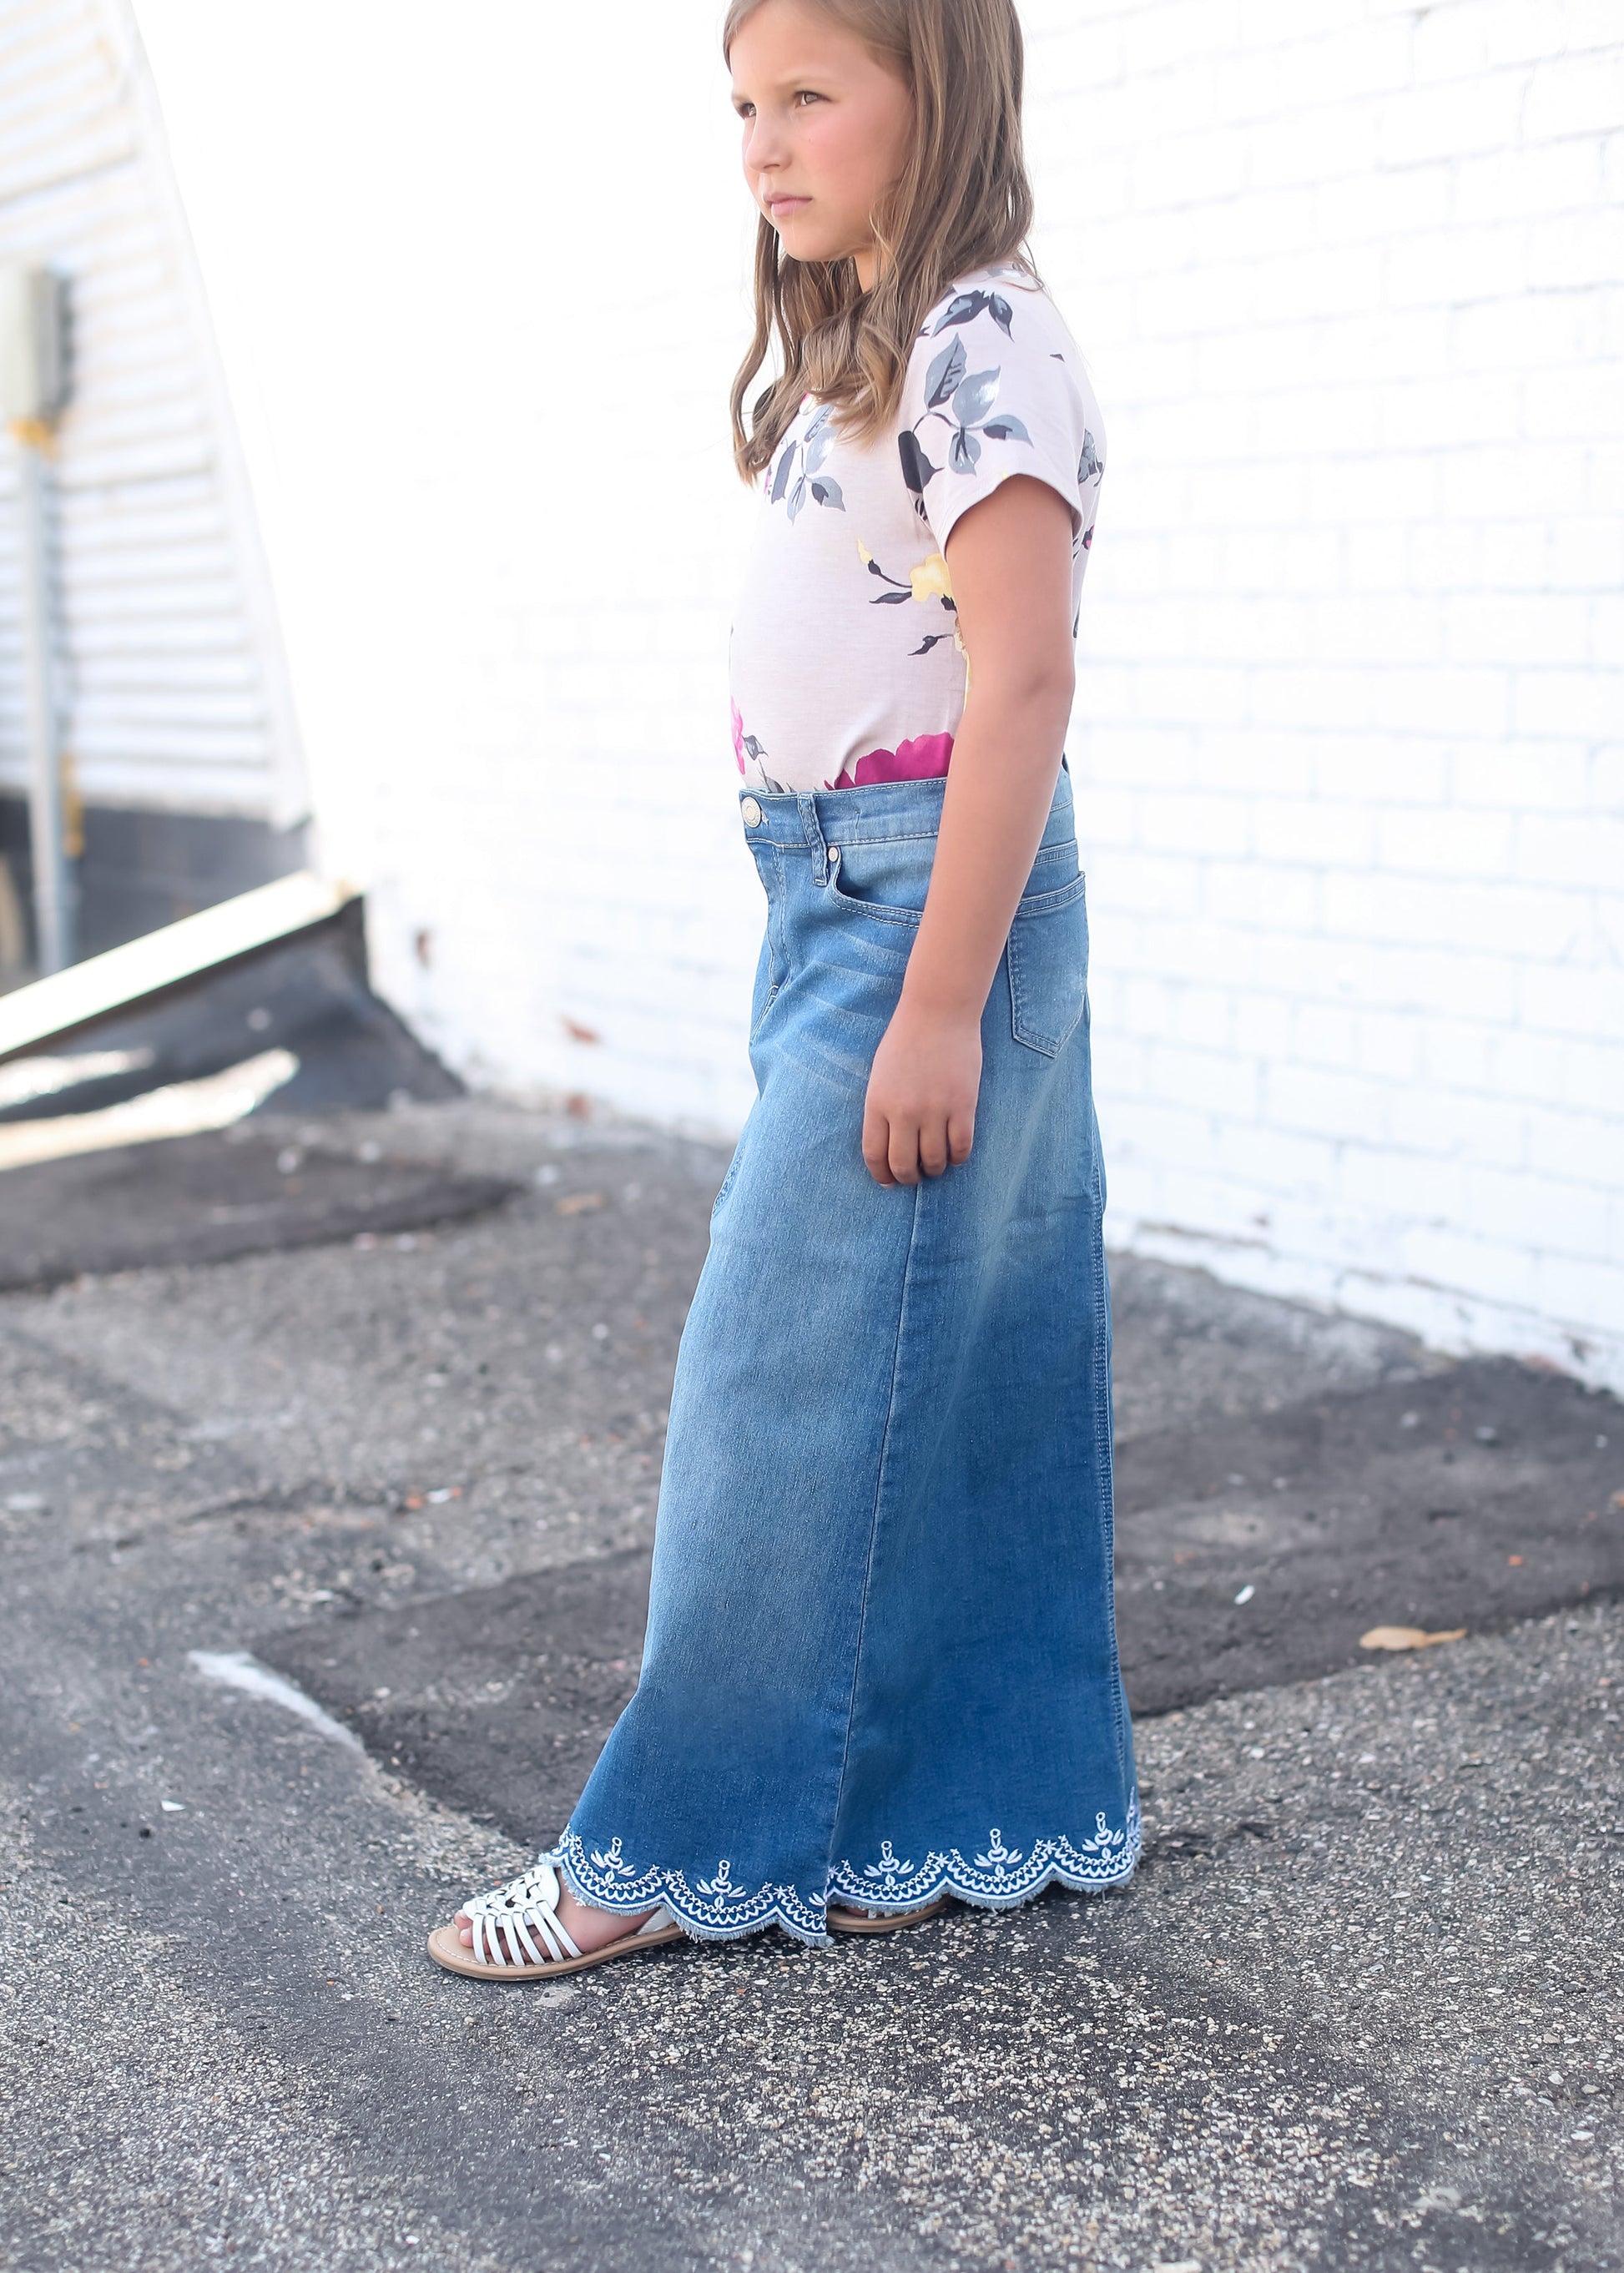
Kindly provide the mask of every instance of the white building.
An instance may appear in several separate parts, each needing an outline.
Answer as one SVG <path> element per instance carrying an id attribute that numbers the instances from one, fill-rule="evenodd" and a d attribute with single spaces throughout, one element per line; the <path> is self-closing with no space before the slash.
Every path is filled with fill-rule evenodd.
<path id="1" fill-rule="evenodd" d="M 1093 906 L 1097 1075 L 1118 1243 L 1416 1327 L 1447 1346 L 1531 1353 L 1624 1389 L 1624 31 L 1598 0 L 1026 0 L 1040 261 L 1091 361 L 1109 428 L 1109 469 L 1087 592 L 1072 753 Z M 367 886 L 379 983 L 433 1046 L 475 1083 L 587 1092 L 665 1120 L 732 1129 L 748 1103 L 742 1030 L 758 901 L 738 839 L 724 679 L 726 623 L 749 507 L 729 468 L 724 394 L 744 333 L 748 230 L 710 0 L 626 0 L 614 11 L 472 0 L 455 12 L 379 0 L 138 0 L 257 502 L 304 746 L 321 860 Z M 271 755 L 277 640 L 244 569 L 256 537 L 222 471 L 243 606 L 241 711 L 261 721 L 261 811 L 296 761 Z M 7 82 L 0 163 L 10 184 L 59 97 Z M 93 0 L 0 0 L 0 31 L 89 25 Z M 158 215 L 162 157 L 145 126 L 145 161 L 96 192 Z M 41 224 L 32 242 L 71 268 L 86 239 Z M 189 300 L 197 371 L 212 353 Z"/>
<path id="2" fill-rule="evenodd" d="M 62 631 L 56 687 L 72 788 L 84 801 L 84 948 L 93 950 L 298 864 L 308 797 L 287 676 L 250 495 L 155 102 L 128 10 L 108 0 L 0 0 L 0 261 L 56 268 L 69 281 L 73 405 L 62 426 L 49 482 Z M 0 446 L 0 851 L 11 888 L 27 880 L 26 776 L 15 451 Z"/>

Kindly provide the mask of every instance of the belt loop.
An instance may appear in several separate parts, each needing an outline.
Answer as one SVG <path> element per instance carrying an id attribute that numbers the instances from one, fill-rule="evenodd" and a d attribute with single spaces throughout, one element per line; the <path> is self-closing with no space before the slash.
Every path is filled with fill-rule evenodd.
<path id="1" fill-rule="evenodd" d="M 816 797 L 812 792 L 799 793 L 797 800 L 802 823 L 803 836 L 812 852 L 813 880 L 820 888 L 827 882 L 829 866 L 826 844 L 817 814 Z"/>

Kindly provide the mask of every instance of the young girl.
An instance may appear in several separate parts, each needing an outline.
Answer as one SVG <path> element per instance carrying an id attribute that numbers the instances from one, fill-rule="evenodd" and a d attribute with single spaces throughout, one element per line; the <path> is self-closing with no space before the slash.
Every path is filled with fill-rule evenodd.
<path id="1" fill-rule="evenodd" d="M 1085 908 L 1063 742 L 1072 700 L 1076 614 L 1102 473 L 1102 425 L 1078 350 L 1024 253 L 1031 208 L 1020 143 L 1021 41 L 1011 0 L 733 0 L 724 38 L 759 225 L 756 331 L 733 395 L 739 467 L 763 499 L 731 653 L 741 829 L 768 901 L 750 1037 L 758 1096 L 720 1191 L 673 1387 L 642 1678 L 555 1849 L 430 1938 L 440 1963 L 484 1978 L 536 1979 L 687 1936 L 713 1939 L 778 1924 L 805 1942 L 912 1924 L 959 1901 L 1007 1908 L 1051 1883 L 1101 1888 L 1132 1873 L 1139 1820 L 1113 1618 L 1109 1299 L 1100 1227 L 1105 1189 L 1090 1087 Z M 742 408 L 775 336 L 784 371 Z"/>

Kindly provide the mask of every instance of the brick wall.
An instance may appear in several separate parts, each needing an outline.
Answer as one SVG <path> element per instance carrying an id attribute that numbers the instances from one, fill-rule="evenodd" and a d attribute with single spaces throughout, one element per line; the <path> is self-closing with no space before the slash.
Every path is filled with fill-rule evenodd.
<path id="1" fill-rule="evenodd" d="M 1045 0 L 1029 9 L 1045 266 L 1092 358 L 1110 431 L 1109 466 L 1087 600 L 1075 747 L 1093 889 L 1099 1082 L 1119 1241 L 1246 1281 L 1413 1323 L 1442 1341 L 1538 1351 L 1600 1378 L 1624 1381 L 1624 19 L 1593 0 L 1453 0 L 1420 11 L 1373 0 Z"/>
<path id="2" fill-rule="evenodd" d="M 1624 51 L 1614 1 L 1026 0 L 1041 261 L 1095 370 L 1111 460 L 1086 605 L 1074 758 L 1092 892 L 1098 1075 L 1118 1241 L 1255 1284 L 1413 1324 L 1444 1342 L 1537 1352 L 1624 1386 L 1624 599 L 1618 354 L 1624 326 Z M 330 862 L 369 883 L 379 973 L 395 1001 L 470 1077 L 510 1089 L 578 1089 L 674 1121 L 735 1127 L 748 1100 L 742 1031 L 758 904 L 738 843 L 723 681 L 726 623 L 748 507 L 728 468 L 720 405 L 741 334 L 747 237 L 708 4 L 626 0 L 608 58 L 592 26 L 502 0 L 469 0 L 452 44 L 409 9 L 387 41 L 312 0 L 139 0 L 260 491 Z"/>

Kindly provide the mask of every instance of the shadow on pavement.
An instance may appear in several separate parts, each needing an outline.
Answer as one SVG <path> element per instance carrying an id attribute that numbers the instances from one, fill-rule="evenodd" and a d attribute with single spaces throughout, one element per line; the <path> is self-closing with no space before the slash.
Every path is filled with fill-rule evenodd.
<path id="1" fill-rule="evenodd" d="M 1130 1440 L 1119 1449 L 1118 1595 L 1123 1659 L 1132 1704 L 1140 1716 L 1312 1677 L 1359 1662 L 1361 1634 L 1381 1624 L 1488 1632 L 1568 1605 L 1624 1592 L 1624 1511 L 1612 1488 L 1624 1474 L 1624 1420 L 1615 1401 L 1558 1376 L 1504 1361 L 1483 1361 L 1244 1419 Z M 524 1837 L 563 1823 L 614 1717 L 634 1689 L 647 1598 L 649 1554 L 635 1549 L 389 1610 L 369 1610 L 266 1638 L 254 1652 L 355 1727 L 372 1753 L 432 1793 Z"/>
<path id="2" fill-rule="evenodd" d="M 307 1146 L 256 1130 L 251 1120 L 223 1134 L 202 1134 L 82 1154 L 8 1170 L 0 1183 L 0 1292 L 44 1287 L 77 1278 L 154 1264 L 214 1263 L 252 1253 L 331 1243 L 365 1234 L 401 1233 L 472 1217 L 507 1200 L 517 1188 L 506 1179 L 459 1173 L 437 1163 Z"/>

